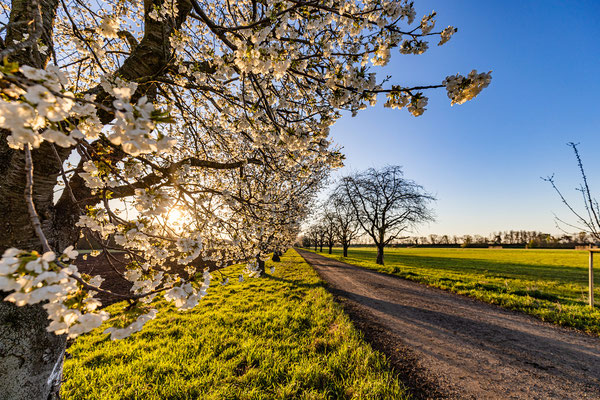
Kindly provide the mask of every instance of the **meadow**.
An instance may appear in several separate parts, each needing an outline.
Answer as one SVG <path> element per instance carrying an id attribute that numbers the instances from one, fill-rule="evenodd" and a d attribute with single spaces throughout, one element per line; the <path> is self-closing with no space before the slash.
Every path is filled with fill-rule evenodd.
<path id="1" fill-rule="evenodd" d="M 192 311 L 180 312 L 163 300 L 157 300 L 154 305 L 159 311 L 157 318 L 149 322 L 142 331 L 120 341 L 112 341 L 102 331 L 108 326 L 123 324 L 118 320 L 110 320 L 96 331 L 78 338 L 67 350 L 62 391 L 63 399 L 328 399 L 405 399 L 409 396 L 384 357 L 366 344 L 310 266 L 293 250 L 289 250 L 279 263 L 266 263 L 276 267 L 275 272 L 257 279 L 250 278 L 241 283 L 236 280 L 242 266 L 229 267 L 222 272 L 236 282 L 223 286 L 218 283 L 224 278 L 217 272 L 207 296 Z"/>
<path id="2" fill-rule="evenodd" d="M 394 275 L 471 297 L 507 308 L 524 312 L 544 320 L 598 335 L 600 331 L 600 273 L 595 274 L 595 289 L 596 308 L 592 309 L 588 306 L 588 252 L 571 250 L 523 249 L 416 248 L 386 248 L 385 253 L 385 266 L 376 265 L 376 248 L 368 247 L 349 248 L 348 258 L 343 258 L 341 249 L 335 248 L 333 254 L 318 253 L 355 265 Z"/>

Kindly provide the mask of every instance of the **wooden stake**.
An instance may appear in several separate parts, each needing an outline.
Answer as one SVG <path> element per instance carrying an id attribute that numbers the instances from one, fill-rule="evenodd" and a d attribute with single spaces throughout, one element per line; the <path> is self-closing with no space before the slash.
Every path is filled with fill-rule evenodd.
<path id="1" fill-rule="evenodd" d="M 590 249 L 589 254 L 589 306 L 593 308 L 594 306 L 594 280 L 593 261 L 593 257 L 594 251 Z"/>

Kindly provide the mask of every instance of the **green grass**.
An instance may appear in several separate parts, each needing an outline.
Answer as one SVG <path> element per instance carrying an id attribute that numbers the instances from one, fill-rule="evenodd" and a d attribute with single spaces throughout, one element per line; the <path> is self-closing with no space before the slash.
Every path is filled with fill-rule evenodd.
<path id="1" fill-rule="evenodd" d="M 294 250 L 289 250 L 276 265 L 275 274 L 225 286 L 218 285 L 216 278 L 208 294 L 194 310 L 181 312 L 163 301 L 156 301 L 160 313 L 142 331 L 123 341 L 111 341 L 102 332 L 106 326 L 77 339 L 68 350 L 70 356 L 64 364 L 65 381 L 62 388 L 63 399 L 337 399 L 404 399 L 408 397 L 403 386 L 396 378 L 384 357 L 365 343 L 314 272 Z M 236 277 L 241 267 L 231 267 L 225 272 Z"/>
<path id="2" fill-rule="evenodd" d="M 349 248 L 349 258 L 342 258 L 341 249 L 334 249 L 334 255 L 322 254 L 346 262 L 466 295 L 511 309 L 522 311 L 547 321 L 582 330 L 596 335 L 600 333 L 600 271 L 595 274 L 595 290 L 596 308 L 591 310 L 588 306 L 588 252 L 571 250 L 473 249 L 409 248 L 390 248 L 385 250 L 385 266 L 376 265 L 376 248 Z"/>

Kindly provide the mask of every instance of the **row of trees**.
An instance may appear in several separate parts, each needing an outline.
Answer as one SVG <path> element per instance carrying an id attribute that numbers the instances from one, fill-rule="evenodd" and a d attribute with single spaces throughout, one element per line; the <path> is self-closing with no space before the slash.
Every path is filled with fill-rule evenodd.
<path id="1" fill-rule="evenodd" d="M 568 234 L 554 235 L 537 231 L 511 230 L 509 231 L 494 232 L 486 236 L 476 234 L 472 235 L 446 235 L 430 234 L 426 236 L 412 236 L 398 240 L 395 244 L 408 245 L 460 245 L 464 247 L 472 246 L 499 245 L 524 246 L 533 247 L 570 247 L 578 245 L 583 245 L 595 242 L 595 237 L 584 231 L 572 234 Z"/>
<path id="2" fill-rule="evenodd" d="M 384 265 L 384 250 L 386 246 L 405 237 L 411 229 L 424 222 L 433 220 L 433 214 L 429 205 L 435 198 L 426 192 L 422 186 L 411 180 L 405 178 L 401 166 L 388 166 L 378 170 L 373 168 L 344 177 L 339 181 L 324 204 L 316 222 L 306 230 L 304 245 L 318 247 L 327 246 L 330 254 L 335 243 L 339 243 L 343 248 L 343 255 L 347 258 L 347 252 L 351 242 L 361 235 L 367 236 L 377 248 L 377 263 Z"/>
<path id="3" fill-rule="evenodd" d="M 444 235 L 432 234 L 425 236 L 408 236 L 397 239 L 389 244 L 395 246 L 432 246 L 477 247 L 495 246 L 526 247 L 533 248 L 537 247 L 552 248 L 570 248 L 597 243 L 596 237 L 586 232 L 581 232 L 570 234 L 555 235 L 534 231 L 507 231 L 508 236 L 511 232 L 519 232 L 519 238 L 506 236 L 502 233 L 493 233 L 486 236 L 476 234 L 472 235 Z M 323 251 L 323 247 L 338 245 L 343 246 L 343 242 L 339 235 L 334 237 L 332 241 L 328 240 L 329 236 L 322 233 L 327 231 L 326 223 L 313 224 L 302 238 L 302 246 L 307 247 L 314 247 Z M 372 245 L 373 241 L 359 229 L 351 238 L 353 245 Z M 347 256 L 348 243 L 345 247 L 344 256 Z"/>
<path id="4" fill-rule="evenodd" d="M 138 2 L 74 0 L 16 0 L 3 3 L 0 24 L 0 191 L 0 321 L 12 321 L 0 324 L 0 384 L 4 397 L 14 399 L 45 399 L 58 397 L 66 339 L 98 327 L 109 315 L 100 309 L 95 294 L 110 291 L 102 285 L 102 276 L 81 276 L 73 262 L 78 254 L 71 249 L 82 233 L 101 243 L 106 262 L 134 286 L 132 292 L 111 294 L 128 301 L 126 328 L 112 331 L 112 338 L 128 336 L 157 314 L 150 303 L 159 293 L 182 309 L 193 308 L 207 291 L 211 274 L 195 274 L 195 261 L 213 262 L 219 269 L 234 260 L 247 260 L 252 269 L 266 252 L 285 249 L 294 238 L 314 193 L 331 168 L 341 165 L 341 153 L 328 142 L 329 129 L 345 109 L 353 114 L 384 97 L 388 108 L 405 108 L 415 116 L 422 115 L 428 102 L 424 91 L 443 87 L 453 105 L 474 98 L 492 80 L 489 72 L 447 76 L 432 85 L 388 85 L 389 77 L 377 77 L 372 67 L 387 65 L 393 48 L 404 54 L 423 54 L 432 38 L 437 46 L 446 43 L 457 30 L 451 26 L 435 31 L 435 12 L 418 18 L 412 1 L 261 1 L 177 0 L 147 0 Z M 391 209 L 383 210 L 352 201 L 360 224 L 381 247 L 398 235 L 390 224 Z M 371 197 L 368 181 L 357 176 L 340 188 L 353 198 L 357 191 Z M 189 267 L 189 279 L 167 267 L 173 263 Z M 109 250 L 125 251 L 128 257 L 120 267 Z M 393 213 L 410 224 L 414 217 Z"/>

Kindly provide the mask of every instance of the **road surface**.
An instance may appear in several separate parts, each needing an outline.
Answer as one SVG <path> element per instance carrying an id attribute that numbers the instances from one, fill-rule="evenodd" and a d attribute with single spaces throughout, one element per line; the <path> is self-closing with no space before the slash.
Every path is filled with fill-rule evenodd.
<path id="1" fill-rule="evenodd" d="M 487 399 L 600 399 L 600 339 L 540 321 L 535 318 L 431 287 L 344 263 L 309 252 L 297 250 L 328 284 L 337 299 L 342 302 L 353 320 L 376 349 L 384 352 L 417 398 Z"/>

